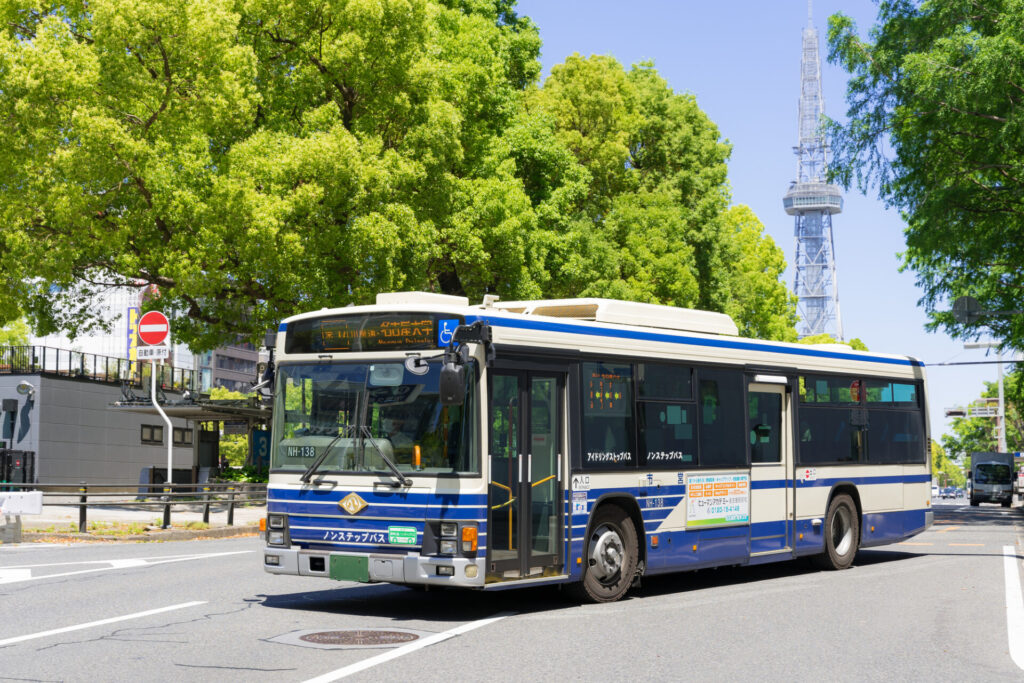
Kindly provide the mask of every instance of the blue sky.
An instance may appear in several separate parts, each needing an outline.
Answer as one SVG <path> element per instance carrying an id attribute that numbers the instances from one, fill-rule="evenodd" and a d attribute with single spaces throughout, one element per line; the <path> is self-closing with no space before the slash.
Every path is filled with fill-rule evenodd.
<path id="1" fill-rule="evenodd" d="M 734 148 L 728 170 L 734 204 L 750 205 L 792 264 L 794 248 L 793 219 L 782 210 L 782 198 L 796 172 L 797 116 L 802 29 L 807 23 L 807 2 L 800 0 L 698 2 L 694 0 L 518 0 L 518 13 L 531 17 L 540 29 L 544 75 L 571 53 L 611 55 L 627 66 L 650 58 L 674 91 L 691 93 Z M 885 208 L 880 200 L 852 189 L 844 194 L 844 212 L 833 220 L 841 313 L 846 337 L 859 337 L 874 351 L 912 355 L 928 363 L 986 360 L 984 350 L 963 351 L 963 344 L 940 333 L 925 333 L 926 316 L 916 301 L 921 297 L 912 272 L 898 273 L 904 225 L 897 211 Z M 874 23 L 877 5 L 871 0 L 815 0 L 813 8 L 814 23 L 819 32 L 826 113 L 845 121 L 845 72 L 827 62 L 826 19 L 839 10 L 854 18 L 863 36 Z M 928 368 L 932 436 L 937 439 L 947 428 L 943 408 L 968 402 L 982 392 L 984 380 L 995 381 L 997 372 L 995 365 Z M 785 276 L 791 287 L 793 274 L 791 266 Z"/>

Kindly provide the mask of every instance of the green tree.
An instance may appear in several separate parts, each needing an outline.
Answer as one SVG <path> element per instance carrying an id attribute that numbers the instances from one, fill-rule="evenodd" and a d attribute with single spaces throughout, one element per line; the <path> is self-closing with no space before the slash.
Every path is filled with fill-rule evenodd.
<path id="1" fill-rule="evenodd" d="M 960 458 L 968 456 L 973 452 L 998 452 L 998 426 L 995 418 L 983 417 L 954 418 L 951 427 L 951 433 L 943 435 L 941 441 L 946 451 Z M 1021 410 L 1024 405 L 1024 370 L 1015 369 L 1004 377 L 1004 410 L 1006 418 L 1006 439 L 1008 451 L 1013 452 L 1024 450 L 1024 415 Z M 993 406 L 998 396 L 998 382 L 985 382 L 981 398 L 990 400 L 971 402 L 977 405 Z"/>
<path id="2" fill-rule="evenodd" d="M 4 327 L 0 328 L 0 346 L 25 346 L 29 344 L 30 338 L 30 331 L 28 326 L 23 319 L 18 319 L 13 321 Z"/>
<path id="3" fill-rule="evenodd" d="M 835 337 L 827 333 L 821 333 L 823 334 L 811 335 L 801 338 L 799 342 L 805 344 L 828 344 L 839 343 L 849 345 L 853 350 L 866 351 L 870 351 L 864 342 L 858 338 L 854 338 L 841 342 L 835 339 Z"/>
<path id="4" fill-rule="evenodd" d="M 931 458 L 933 478 L 939 481 L 944 485 L 963 487 L 966 482 L 966 477 L 963 468 L 956 462 L 947 456 L 945 449 L 934 438 L 931 442 Z M 967 465 L 969 468 L 969 459 Z"/>
<path id="5" fill-rule="evenodd" d="M 245 466 L 248 458 L 249 450 L 248 436 L 244 434 L 226 434 L 221 429 L 219 440 L 219 454 L 222 459 L 226 460 L 230 467 L 238 468 Z M 223 387 L 216 386 L 211 388 L 209 395 L 211 400 L 239 400 L 247 398 L 252 395 L 230 390 Z"/>
<path id="6" fill-rule="evenodd" d="M 930 328 L 942 328 L 954 336 L 976 336 L 979 324 L 992 328 L 996 337 L 1017 348 L 1024 344 L 1024 316 L 989 317 L 974 325 L 960 325 L 948 311 L 950 301 L 960 295 L 974 295 L 986 310 L 1024 310 L 1024 257 L 1021 250 L 1024 231 L 1024 155 L 1021 140 L 1024 62 L 1024 5 L 1018 0 L 880 0 L 877 21 L 867 40 L 861 38 L 852 19 L 839 13 L 829 19 L 830 58 L 851 74 L 847 88 L 848 124 L 829 123 L 834 160 L 831 168 L 846 186 L 856 183 L 865 190 L 875 186 L 881 199 L 901 210 L 907 223 L 903 266 L 914 271 L 923 290 L 922 302 L 931 315 Z"/>
<path id="7" fill-rule="evenodd" d="M 763 227 L 747 206 L 730 207 L 726 165 L 731 149 L 691 95 L 675 93 L 648 62 L 626 70 L 612 57 L 572 55 L 554 68 L 542 88 L 524 95 L 525 106 L 545 127 L 531 139 L 546 138 L 544 165 L 565 181 L 557 189 L 532 181 L 539 154 L 516 169 L 527 186 L 542 189 L 530 193 L 542 232 L 561 235 L 548 240 L 550 282 L 544 285 L 545 294 L 558 297 L 595 296 L 725 311 L 734 317 L 743 335 L 790 340 L 795 338 L 795 301 L 780 278 L 786 265 L 782 252 L 763 232 Z M 548 197 L 558 199 L 558 211 L 547 210 Z M 571 157 L 584 172 L 569 172 Z"/>
<path id="8" fill-rule="evenodd" d="M 54 5 L 28 0 L 1 0 L 0 10 L 0 188 L 0 281 L 0 318 L 13 319 L 24 311 L 41 333 L 63 328 L 74 335 L 104 324 L 92 311 L 91 296 L 108 286 L 156 284 L 163 309 L 178 312 L 172 323 L 176 339 L 209 349 L 241 332 L 251 336 L 296 310 L 368 301 L 380 290 L 423 289 L 479 295 L 488 290 L 509 297 L 535 295 L 542 265 L 531 254 L 535 221 L 529 200 L 499 149 L 501 134 L 515 118 L 521 90 L 539 74 L 537 29 L 515 15 L 510 1 L 450 0 L 259 0 L 243 3 L 232 0 L 74 0 Z"/>

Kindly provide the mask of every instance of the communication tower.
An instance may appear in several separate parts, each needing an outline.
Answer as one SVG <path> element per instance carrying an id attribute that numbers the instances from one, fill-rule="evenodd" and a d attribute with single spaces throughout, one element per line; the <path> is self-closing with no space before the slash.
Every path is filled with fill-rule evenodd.
<path id="1" fill-rule="evenodd" d="M 839 186 L 827 183 L 828 148 L 820 128 L 824 109 L 817 30 L 813 27 L 811 0 L 808 0 L 808 26 L 802 30 L 801 91 L 799 103 L 798 144 L 794 149 L 797 159 L 797 174 L 783 200 L 786 213 L 795 217 L 795 270 L 794 291 L 798 298 L 798 332 L 800 337 L 828 333 L 842 341 L 843 335 L 839 308 L 832 224 L 832 216 L 842 211 L 843 202 Z"/>

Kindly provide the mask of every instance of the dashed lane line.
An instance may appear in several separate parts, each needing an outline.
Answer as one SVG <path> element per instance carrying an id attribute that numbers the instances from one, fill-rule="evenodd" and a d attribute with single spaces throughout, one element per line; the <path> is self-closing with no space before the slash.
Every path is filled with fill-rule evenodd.
<path id="1" fill-rule="evenodd" d="M 155 609 L 65 627 L 0 640 L 0 647 L 49 636 L 130 620 L 204 604 L 207 601 L 193 601 Z"/>

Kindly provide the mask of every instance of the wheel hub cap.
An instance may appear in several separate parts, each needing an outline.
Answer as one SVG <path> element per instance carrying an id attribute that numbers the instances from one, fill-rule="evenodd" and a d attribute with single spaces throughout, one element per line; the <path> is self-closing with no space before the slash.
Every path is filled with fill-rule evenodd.
<path id="1" fill-rule="evenodd" d="M 603 526 L 595 531 L 591 539 L 590 550 L 590 568 L 598 578 L 603 580 L 612 578 L 621 570 L 624 552 L 624 545 L 618 533 L 607 526 Z"/>

